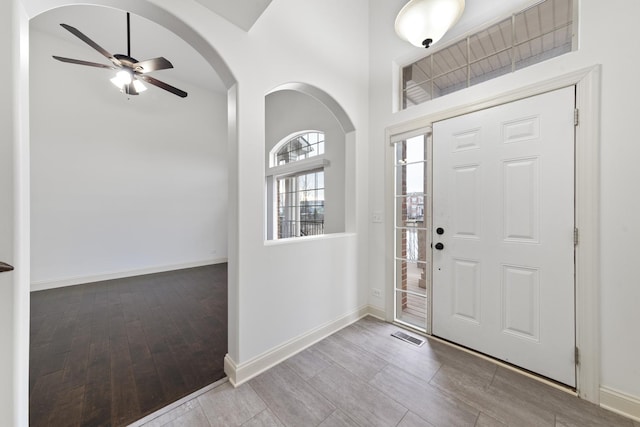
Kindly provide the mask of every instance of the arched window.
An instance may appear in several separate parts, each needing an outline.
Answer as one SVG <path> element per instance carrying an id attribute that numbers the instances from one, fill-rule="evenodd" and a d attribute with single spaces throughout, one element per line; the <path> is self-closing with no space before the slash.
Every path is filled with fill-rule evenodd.
<path id="1" fill-rule="evenodd" d="M 325 147 L 325 134 L 320 131 L 303 131 L 289 136 L 276 145 L 271 151 L 269 174 L 267 182 L 275 187 L 269 202 L 274 216 L 273 227 L 270 238 L 286 238 L 324 234 L 325 183 L 324 176 L 324 167 L 329 163 L 324 159 Z"/>
<path id="2" fill-rule="evenodd" d="M 272 155 L 273 157 L 272 166 L 278 166 L 309 158 L 322 155 L 324 154 L 324 132 L 305 132 L 297 135 L 288 140 L 284 140 L 281 144 L 278 144 L 274 150 L 278 150 Z"/>
<path id="3" fill-rule="evenodd" d="M 265 170 L 265 240 L 271 240 L 343 233 L 356 222 L 351 216 L 355 211 L 355 168 L 346 166 L 355 164 L 355 134 L 353 125 L 342 108 L 327 94 L 318 88 L 302 83 L 292 83 L 282 85 L 265 95 L 265 149 L 263 153 Z"/>

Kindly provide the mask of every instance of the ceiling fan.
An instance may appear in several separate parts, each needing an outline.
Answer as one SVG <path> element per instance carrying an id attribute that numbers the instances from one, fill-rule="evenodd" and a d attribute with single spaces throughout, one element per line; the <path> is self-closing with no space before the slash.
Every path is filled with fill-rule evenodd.
<path id="1" fill-rule="evenodd" d="M 111 61 L 111 65 L 104 64 L 57 56 L 52 56 L 57 60 L 68 63 L 115 70 L 119 70 L 116 76 L 111 80 L 116 86 L 120 87 L 121 91 L 129 95 L 137 95 L 146 88 L 140 80 L 163 89 L 183 98 L 187 96 L 187 92 L 181 90 L 164 82 L 149 76 L 148 73 L 160 70 L 173 68 L 173 65 L 166 58 L 162 57 L 139 61 L 131 57 L 130 38 L 130 15 L 127 11 L 127 54 L 112 54 L 100 46 L 76 28 L 66 24 L 59 24 L 64 28 L 93 48 L 105 57 Z"/>

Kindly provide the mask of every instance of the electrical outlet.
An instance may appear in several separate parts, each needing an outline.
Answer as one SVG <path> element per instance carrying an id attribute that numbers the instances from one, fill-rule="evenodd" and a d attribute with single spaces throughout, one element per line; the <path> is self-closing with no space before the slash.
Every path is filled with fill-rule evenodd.
<path id="1" fill-rule="evenodd" d="M 375 297 L 381 297 L 381 290 L 379 289 L 372 289 L 372 295 Z"/>
<path id="2" fill-rule="evenodd" d="M 382 212 L 378 211 L 374 211 L 372 215 L 372 222 L 375 223 L 382 223 L 383 221 L 383 216 Z"/>

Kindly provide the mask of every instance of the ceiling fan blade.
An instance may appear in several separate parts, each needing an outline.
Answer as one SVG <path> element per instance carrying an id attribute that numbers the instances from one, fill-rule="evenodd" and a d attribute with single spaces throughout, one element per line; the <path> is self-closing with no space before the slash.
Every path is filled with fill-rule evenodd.
<path id="1" fill-rule="evenodd" d="M 63 57 L 57 56 L 54 55 L 53 58 L 62 62 L 70 63 L 75 64 L 100 68 L 113 69 L 117 69 L 117 67 L 103 64 L 86 61 Z"/>
<path id="2" fill-rule="evenodd" d="M 142 73 L 148 73 L 154 71 L 173 68 L 172 62 L 163 57 L 156 58 L 140 61 L 134 64 L 134 68 L 137 72 Z"/>
<path id="3" fill-rule="evenodd" d="M 144 74 L 140 74 L 136 76 L 148 83 L 168 91 L 182 98 L 187 97 L 187 93 L 181 90 L 166 83 Z"/>
<path id="4" fill-rule="evenodd" d="M 121 65 L 119 60 L 114 57 L 111 53 L 107 51 L 92 40 L 77 29 L 76 28 L 66 24 L 59 24 L 64 28 L 93 48 L 111 61 L 117 65 Z"/>

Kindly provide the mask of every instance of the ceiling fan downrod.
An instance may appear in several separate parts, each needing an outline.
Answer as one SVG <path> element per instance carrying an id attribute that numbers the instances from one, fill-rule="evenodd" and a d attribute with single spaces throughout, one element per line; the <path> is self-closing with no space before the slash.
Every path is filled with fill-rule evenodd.
<path id="1" fill-rule="evenodd" d="M 127 20 L 127 56 L 130 57 L 131 57 L 130 38 L 130 13 L 128 12 L 126 12 Z"/>

